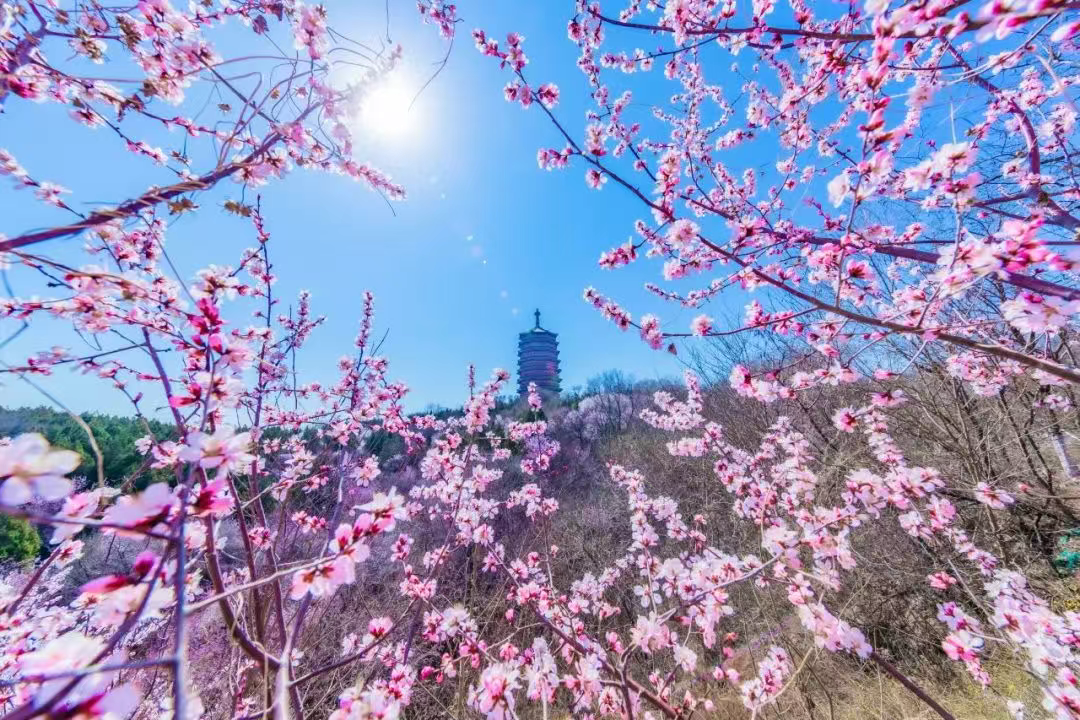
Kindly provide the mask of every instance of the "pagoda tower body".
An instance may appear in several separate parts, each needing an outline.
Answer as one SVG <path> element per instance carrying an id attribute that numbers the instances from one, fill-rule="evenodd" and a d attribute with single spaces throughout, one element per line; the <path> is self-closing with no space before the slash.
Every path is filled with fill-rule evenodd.
<path id="1" fill-rule="evenodd" d="M 518 357 L 518 389 L 520 395 L 526 395 L 530 381 L 536 384 L 540 390 L 556 393 L 560 392 L 559 360 L 557 334 L 540 327 L 540 312 L 536 309 L 535 314 L 536 321 L 533 329 L 519 334 Z"/>

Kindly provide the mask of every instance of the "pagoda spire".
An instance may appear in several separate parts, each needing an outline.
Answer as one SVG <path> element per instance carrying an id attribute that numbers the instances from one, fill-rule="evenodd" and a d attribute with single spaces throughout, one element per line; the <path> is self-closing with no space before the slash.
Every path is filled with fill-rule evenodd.
<path id="1" fill-rule="evenodd" d="M 535 328 L 538 329 L 540 328 L 540 313 L 539 309 L 534 310 L 535 320 Z"/>

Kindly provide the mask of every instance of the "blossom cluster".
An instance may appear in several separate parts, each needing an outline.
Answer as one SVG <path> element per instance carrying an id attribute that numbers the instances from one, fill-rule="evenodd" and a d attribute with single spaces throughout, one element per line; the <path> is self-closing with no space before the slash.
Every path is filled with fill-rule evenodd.
<path id="1" fill-rule="evenodd" d="M 617 557 L 607 563 L 564 565 L 550 531 L 565 508 L 551 479 L 562 447 L 536 386 L 529 386 L 517 420 L 499 414 L 504 369 L 477 389 L 473 369 L 461 411 L 438 416 L 406 413 L 407 390 L 373 342 L 374 298 L 364 294 L 359 331 L 328 381 L 304 381 L 295 360 L 323 323 L 306 291 L 284 310 L 257 188 L 305 167 L 345 175 L 394 200 L 405 190 L 353 156 L 352 117 L 361 94 L 402 59 L 390 46 L 357 83 L 339 82 L 333 59 L 363 46 L 330 28 L 327 8 L 300 2 L 172 3 L 147 0 L 125 9 L 19 0 L 0 6 L 0 102 L 59 103 L 79 124 L 115 132 L 124 151 L 169 170 L 177 181 L 53 227 L 0 239 L 0 259 L 41 284 L 41 292 L 0 298 L 0 318 L 16 323 L 67 322 L 92 350 L 36 349 L 3 372 L 28 379 L 68 365 L 127 399 L 139 419 L 157 411 L 171 423 L 134 444 L 142 465 L 130 478 L 78 478 L 78 467 L 98 463 L 30 431 L 0 441 L 0 512 L 32 521 L 49 534 L 48 556 L 0 582 L 0 710 L 13 720 L 44 716 L 113 719 L 147 715 L 305 716 L 307 684 L 318 681 L 338 696 L 332 719 L 401 718 L 420 697 L 455 685 L 471 711 L 498 720 L 519 717 L 527 703 L 583 716 L 682 717 L 713 710 L 715 694 L 733 691 L 753 714 L 778 701 L 814 652 L 832 652 L 903 677 L 845 610 L 861 558 L 856 543 L 889 524 L 927 550 L 937 565 L 924 581 L 936 596 L 941 652 L 987 686 L 990 647 L 1013 654 L 1038 681 L 1046 711 L 1063 720 L 1080 718 L 1080 613 L 1055 610 L 1030 581 L 960 522 L 959 498 L 994 520 L 1027 492 L 988 477 L 963 488 L 940 470 L 909 462 L 890 429 L 909 397 L 892 383 L 934 350 L 951 378 L 990 398 L 1021 382 L 1035 384 L 1045 414 L 1069 408 L 1068 385 L 1080 381 L 1070 337 L 1080 308 L 1071 253 L 1080 193 L 1067 169 L 1076 125 L 1068 63 L 1044 62 L 1034 38 L 1046 31 L 1054 59 L 1075 54 L 1075 7 L 1055 0 L 986 3 L 973 13 L 956 4 L 871 2 L 826 14 L 808 6 L 686 0 L 629 5 L 611 18 L 596 3 L 579 3 L 567 29 L 592 102 L 579 140 L 557 119 L 567 103 L 556 84 L 529 82 L 525 37 L 473 31 L 475 47 L 510 74 L 504 97 L 553 121 L 560 138 L 537 153 L 542 169 L 584 164 L 587 187 L 626 189 L 647 208 L 632 240 L 600 255 L 603 269 L 659 257 L 664 284 L 648 288 L 660 300 L 695 309 L 736 293 L 747 310 L 732 327 L 697 309 L 688 333 L 670 333 L 657 312 L 634 314 L 590 286 L 583 297 L 623 331 L 633 327 L 649 347 L 677 353 L 676 338 L 744 334 L 796 342 L 805 354 L 776 368 L 734 363 L 724 369 L 732 396 L 769 405 L 770 429 L 749 446 L 708 415 L 707 386 L 687 371 L 684 394 L 660 389 L 640 412 L 624 394 L 595 395 L 561 419 L 595 440 L 599 425 L 640 421 L 666 434 L 671 458 L 700 465 L 731 516 L 691 515 L 639 470 L 612 461 L 601 481 L 618 496 L 625 525 Z M 209 263 L 183 280 L 167 254 L 170 218 L 198 210 L 196 197 L 225 180 L 235 181 L 223 209 L 249 225 L 255 243 L 228 264 Z M 732 629 L 749 610 L 736 601 L 743 586 L 779 597 L 808 654 L 800 663 L 773 644 L 749 673 L 735 668 L 748 642 Z M 851 396 L 819 433 L 862 445 L 868 458 L 832 476 L 785 408 L 816 390 L 843 386 Z M 614 69 L 622 76 L 659 70 L 675 90 L 641 120 L 634 93 L 607 82 Z M 944 135 L 932 110 L 966 83 L 983 98 L 961 138 Z M 61 186 L 35 178 L 4 150 L 0 172 L 56 211 L 71 211 Z M 114 58 L 136 70 L 137 82 L 123 92 L 84 69 Z M 450 39 L 459 20 L 455 4 L 422 0 L 419 15 Z M 233 29 L 270 54 L 224 58 L 210 40 Z M 731 549 L 709 529 L 720 521 L 753 530 L 754 546 Z M 62 261 L 33 246 L 76 235 L 86 258 Z M 166 151 L 141 136 L 147 124 L 179 130 L 184 140 Z M 637 32 L 660 50 L 611 50 L 608 41 Z M 326 650 L 338 601 L 360 607 Z M 195 85 L 227 101 L 188 117 Z M 241 67 L 264 80 L 249 98 L 231 82 Z M 720 86 L 707 51 L 733 58 Z M 738 168 L 769 137 L 769 163 Z M 200 172 L 195 157 L 218 160 Z"/>

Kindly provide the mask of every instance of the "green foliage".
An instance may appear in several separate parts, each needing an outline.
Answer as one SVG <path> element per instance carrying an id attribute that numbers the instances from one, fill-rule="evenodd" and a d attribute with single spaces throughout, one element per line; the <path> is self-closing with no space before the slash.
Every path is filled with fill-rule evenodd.
<path id="1" fill-rule="evenodd" d="M 11 436 L 31 432 L 41 433 L 52 445 L 78 452 L 83 461 L 72 475 L 82 475 L 90 479 L 96 478 L 95 456 L 86 433 L 68 414 L 45 407 L 9 409 L 0 408 L 0 437 Z M 89 426 L 102 453 L 105 479 L 111 485 L 118 485 L 138 469 L 144 460 L 135 448 L 135 440 L 147 434 L 145 423 L 136 418 L 89 413 L 80 416 Z M 172 439 L 175 434 L 169 426 L 156 421 L 149 421 L 150 428 L 158 440 Z M 156 479 L 168 480 L 165 476 Z"/>
<path id="2" fill-rule="evenodd" d="M 1080 550 L 1078 552 L 1076 540 L 1080 535 L 1080 528 L 1076 528 L 1068 531 L 1059 539 L 1058 543 L 1059 547 L 1059 552 L 1055 557 L 1053 563 L 1060 574 L 1075 574 L 1080 566 Z"/>
<path id="3" fill-rule="evenodd" d="M 14 560 L 20 562 L 31 560 L 38 556 L 42 545 L 41 539 L 38 533 L 30 523 L 24 519 L 10 517 L 0 514 L 0 560 Z"/>

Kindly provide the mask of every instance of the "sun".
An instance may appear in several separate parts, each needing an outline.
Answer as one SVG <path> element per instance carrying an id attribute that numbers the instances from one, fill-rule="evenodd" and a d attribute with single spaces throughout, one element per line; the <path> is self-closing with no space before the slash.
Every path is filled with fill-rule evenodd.
<path id="1" fill-rule="evenodd" d="M 377 135 L 385 137 L 400 137 L 408 135 L 414 130 L 417 114 L 411 106 L 415 92 L 408 87 L 405 77 L 399 73 L 391 73 L 372 86 L 362 101 L 360 107 L 360 118 L 365 128 Z"/>

